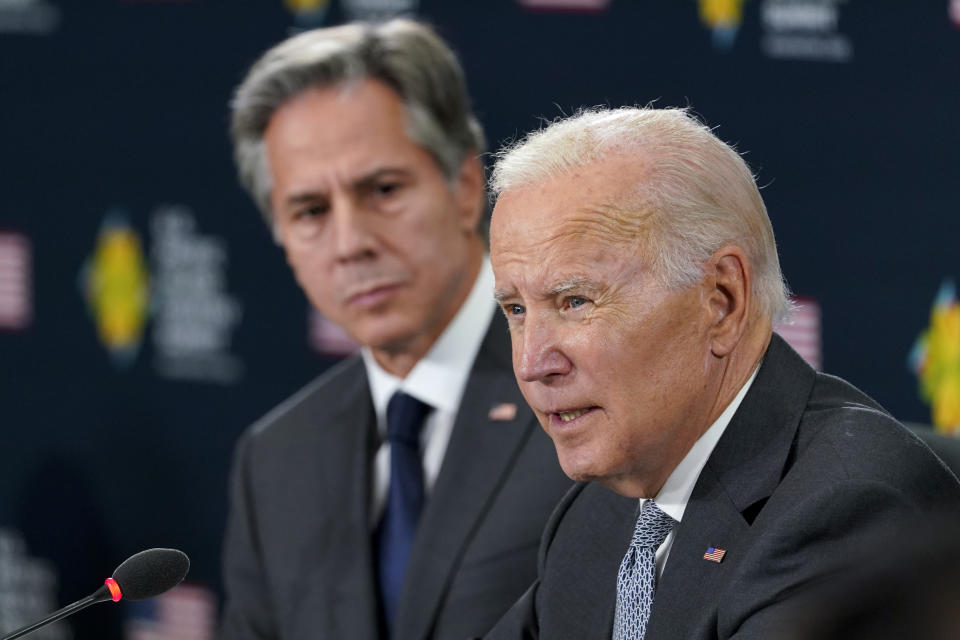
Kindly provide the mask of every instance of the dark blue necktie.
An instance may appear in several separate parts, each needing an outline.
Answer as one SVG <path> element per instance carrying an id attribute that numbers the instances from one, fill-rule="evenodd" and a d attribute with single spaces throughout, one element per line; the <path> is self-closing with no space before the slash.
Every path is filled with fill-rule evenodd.
<path id="1" fill-rule="evenodd" d="M 378 570 L 383 609 L 384 620 L 388 628 L 392 627 L 420 513 L 424 502 L 423 471 L 420 453 L 420 433 L 425 418 L 432 407 L 398 390 L 390 399 L 387 409 L 387 436 L 390 446 L 390 473 L 389 490 L 385 510 L 377 534 Z"/>

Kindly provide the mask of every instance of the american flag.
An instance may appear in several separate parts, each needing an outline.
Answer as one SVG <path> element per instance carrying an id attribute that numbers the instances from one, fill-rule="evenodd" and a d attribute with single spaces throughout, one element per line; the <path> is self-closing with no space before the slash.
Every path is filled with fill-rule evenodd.
<path id="1" fill-rule="evenodd" d="M 202 586 L 194 584 L 181 584 L 176 588 L 153 599 L 129 603 L 132 607 L 131 614 L 125 625 L 125 640 L 210 640 L 214 637 L 216 613 L 216 598 L 210 590 Z"/>
<path id="2" fill-rule="evenodd" d="M 0 329 L 22 329 L 28 326 L 32 317 L 31 282 L 31 245 L 26 236 L 18 233 L 0 232 Z"/>
<path id="3" fill-rule="evenodd" d="M 790 346 L 794 348 L 803 359 L 815 369 L 820 370 L 823 362 L 821 342 L 821 311 L 819 303 L 815 299 L 804 297 L 796 297 L 791 299 L 794 311 L 786 322 L 775 324 L 774 329 Z"/>
<path id="4" fill-rule="evenodd" d="M 705 560 L 709 560 L 717 563 L 721 562 L 727 550 L 713 547 L 709 547 L 703 557 Z"/>
<path id="5" fill-rule="evenodd" d="M 517 405 L 514 403 L 504 402 L 506 403 L 499 403 L 491 408 L 488 414 L 488 419 L 492 421 L 511 421 L 516 417 L 517 411 Z"/>

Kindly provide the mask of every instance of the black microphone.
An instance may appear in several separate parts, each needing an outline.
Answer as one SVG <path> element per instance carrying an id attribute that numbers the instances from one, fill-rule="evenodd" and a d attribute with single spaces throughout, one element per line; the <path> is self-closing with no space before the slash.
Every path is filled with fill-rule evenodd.
<path id="1" fill-rule="evenodd" d="M 33 631 L 70 615 L 93 604 L 110 600 L 117 602 L 124 598 L 128 600 L 141 600 L 155 597 L 174 587 L 181 582 L 189 570 L 190 562 L 186 554 L 176 549 L 153 548 L 134 554 L 118 566 L 111 578 L 106 579 L 103 586 L 92 594 L 55 612 L 43 620 L 21 628 L 5 636 L 1 640 L 13 640 Z"/>

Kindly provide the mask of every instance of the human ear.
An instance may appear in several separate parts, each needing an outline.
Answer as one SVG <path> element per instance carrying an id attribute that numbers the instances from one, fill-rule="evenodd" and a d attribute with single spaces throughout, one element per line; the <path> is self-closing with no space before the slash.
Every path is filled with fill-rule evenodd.
<path id="1" fill-rule="evenodd" d="M 714 253 L 707 264 L 708 285 L 707 298 L 711 318 L 710 335 L 711 350 L 716 357 L 723 357 L 730 354 L 744 335 L 749 317 L 748 309 L 752 301 L 752 274 L 749 261 L 741 248 L 736 246 L 726 246 Z"/>
<path id="2" fill-rule="evenodd" d="M 456 202 L 461 216 L 462 228 L 469 233 L 474 233 L 479 225 L 480 217 L 483 213 L 483 191 L 485 185 L 483 167 L 479 159 L 472 150 L 467 153 L 462 163 L 456 181 L 455 194 Z"/>

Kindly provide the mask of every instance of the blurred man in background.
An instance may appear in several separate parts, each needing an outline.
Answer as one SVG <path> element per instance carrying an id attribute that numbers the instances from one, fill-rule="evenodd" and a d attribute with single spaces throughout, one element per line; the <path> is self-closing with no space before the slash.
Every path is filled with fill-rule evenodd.
<path id="1" fill-rule="evenodd" d="M 361 354 L 332 369 L 245 432 L 235 452 L 231 510 L 225 541 L 226 603 L 222 627 L 223 638 L 303 640 L 319 638 L 461 638 L 486 632 L 534 578 L 537 543 L 548 514 L 568 485 L 549 443 L 521 398 L 511 371 L 507 331 L 492 302 L 493 281 L 483 234 L 484 171 L 478 156 L 485 149 L 482 129 L 473 114 L 456 55 L 428 28 L 410 21 L 397 20 L 379 25 L 356 24 L 306 32 L 265 52 L 235 93 L 232 132 L 241 180 L 261 209 L 296 278 L 313 305 L 363 346 Z"/>
<path id="2" fill-rule="evenodd" d="M 491 182 L 498 197 L 491 226 L 491 254 L 498 299 L 509 321 L 515 372 L 524 395 L 555 444 L 563 471 L 582 484 L 566 496 L 546 529 L 538 582 L 488 637 L 493 638 L 663 639 L 778 638 L 798 594 L 844 565 L 857 549 L 903 520 L 918 519 L 934 509 L 958 510 L 960 491 L 956 478 L 920 441 L 869 398 L 842 380 L 814 372 L 770 327 L 788 307 L 772 227 L 751 173 L 739 155 L 683 110 L 627 109 L 587 112 L 553 124 L 500 155 Z M 622 497 L 634 499 L 634 511 L 622 514 Z"/>

